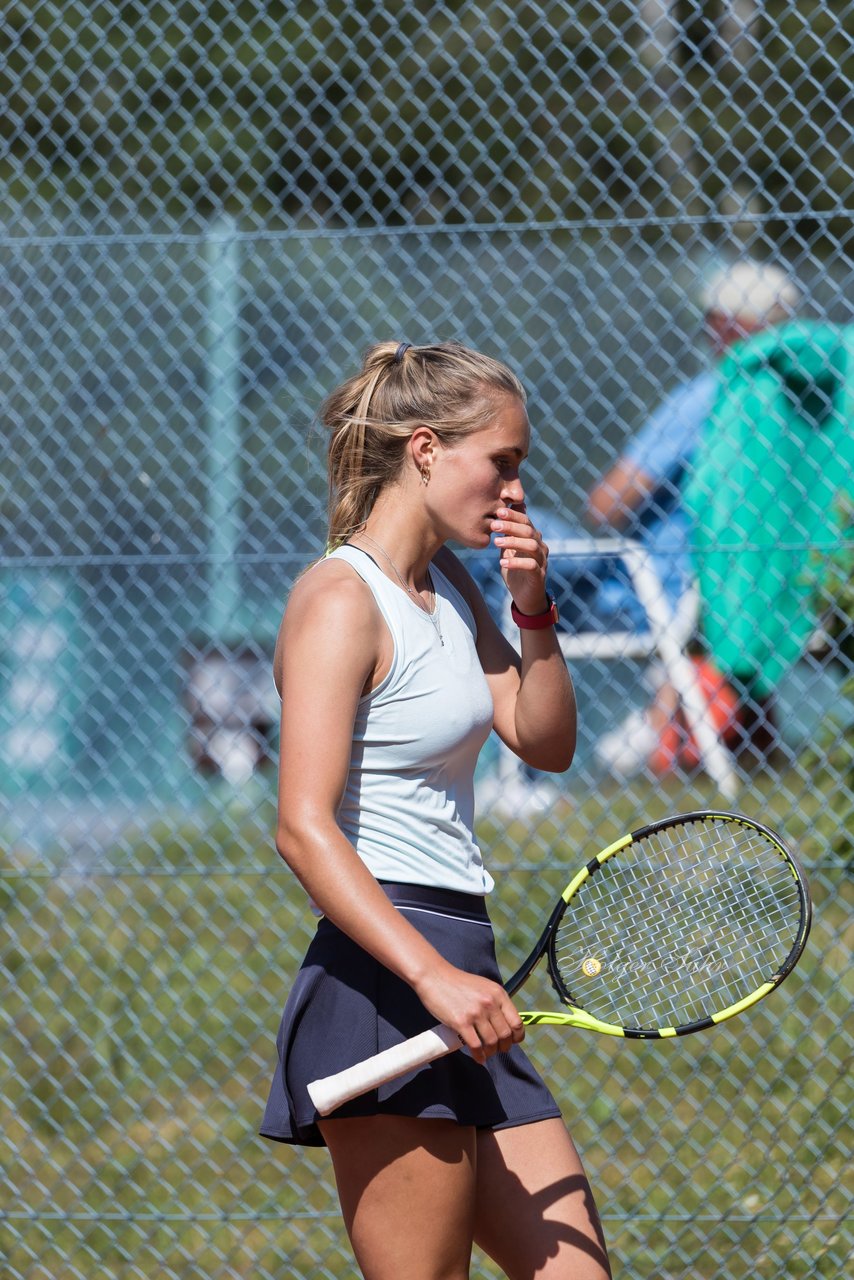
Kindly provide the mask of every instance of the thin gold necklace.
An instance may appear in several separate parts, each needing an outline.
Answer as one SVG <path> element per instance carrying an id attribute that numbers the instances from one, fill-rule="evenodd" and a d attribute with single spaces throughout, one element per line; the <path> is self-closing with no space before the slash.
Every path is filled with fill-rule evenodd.
<path id="1" fill-rule="evenodd" d="M 432 609 L 427 605 L 420 594 L 408 585 L 389 554 L 384 547 L 369 535 L 362 531 L 358 536 L 363 539 L 380 552 L 390 566 L 402 587 L 410 597 L 426 615 L 434 627 L 440 643 L 444 648 L 444 642 L 439 617 L 439 599 L 428 568 L 426 572 L 428 586 L 433 598 L 433 605 Z"/>

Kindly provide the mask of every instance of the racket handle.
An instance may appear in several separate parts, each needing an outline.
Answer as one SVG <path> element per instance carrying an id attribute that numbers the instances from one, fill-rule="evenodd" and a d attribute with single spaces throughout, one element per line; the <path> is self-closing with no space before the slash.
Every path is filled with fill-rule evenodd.
<path id="1" fill-rule="evenodd" d="M 316 1080 L 308 1085 L 309 1097 L 320 1115 L 325 1116 L 348 1101 L 399 1076 L 424 1065 L 461 1047 L 461 1042 L 456 1032 L 439 1023 L 433 1028 L 330 1076 Z"/>

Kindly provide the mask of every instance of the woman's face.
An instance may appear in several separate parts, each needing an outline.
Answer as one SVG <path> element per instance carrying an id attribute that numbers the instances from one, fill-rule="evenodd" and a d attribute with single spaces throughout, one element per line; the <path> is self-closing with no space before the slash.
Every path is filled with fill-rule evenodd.
<path id="1" fill-rule="evenodd" d="M 497 401 L 491 424 L 447 446 L 437 442 L 430 469 L 430 479 L 426 489 L 425 500 L 442 536 L 471 548 L 484 548 L 490 544 L 491 525 L 499 508 L 524 503 L 524 493 L 520 478 L 520 468 L 530 448 L 530 428 L 525 407 L 517 397 L 507 395 Z"/>

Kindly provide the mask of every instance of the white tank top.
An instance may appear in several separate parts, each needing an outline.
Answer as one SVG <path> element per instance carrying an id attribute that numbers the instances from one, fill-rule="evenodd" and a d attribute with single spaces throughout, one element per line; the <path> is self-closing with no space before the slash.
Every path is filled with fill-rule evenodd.
<path id="1" fill-rule="evenodd" d="M 369 586 L 391 634 L 394 650 L 390 669 L 381 683 L 358 703 L 347 783 L 337 816 L 339 827 L 376 878 L 484 895 L 494 886 L 473 835 L 475 762 L 493 724 L 492 697 L 475 648 L 476 626 L 470 607 L 449 580 L 431 563 L 430 572 L 436 596 L 436 613 L 432 618 L 399 586 L 393 583 L 367 553 L 345 545 L 329 557 L 346 561 Z"/>

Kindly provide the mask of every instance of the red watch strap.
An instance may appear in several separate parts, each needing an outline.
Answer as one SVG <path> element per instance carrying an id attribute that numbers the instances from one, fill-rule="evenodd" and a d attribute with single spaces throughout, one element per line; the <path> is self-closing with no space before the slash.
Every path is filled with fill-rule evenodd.
<path id="1" fill-rule="evenodd" d="M 546 610 L 536 615 L 527 615 L 520 612 L 514 603 L 511 604 L 511 616 L 513 620 L 520 629 L 539 630 L 555 625 L 559 620 L 557 605 L 553 597 L 547 593 L 548 606 Z"/>

